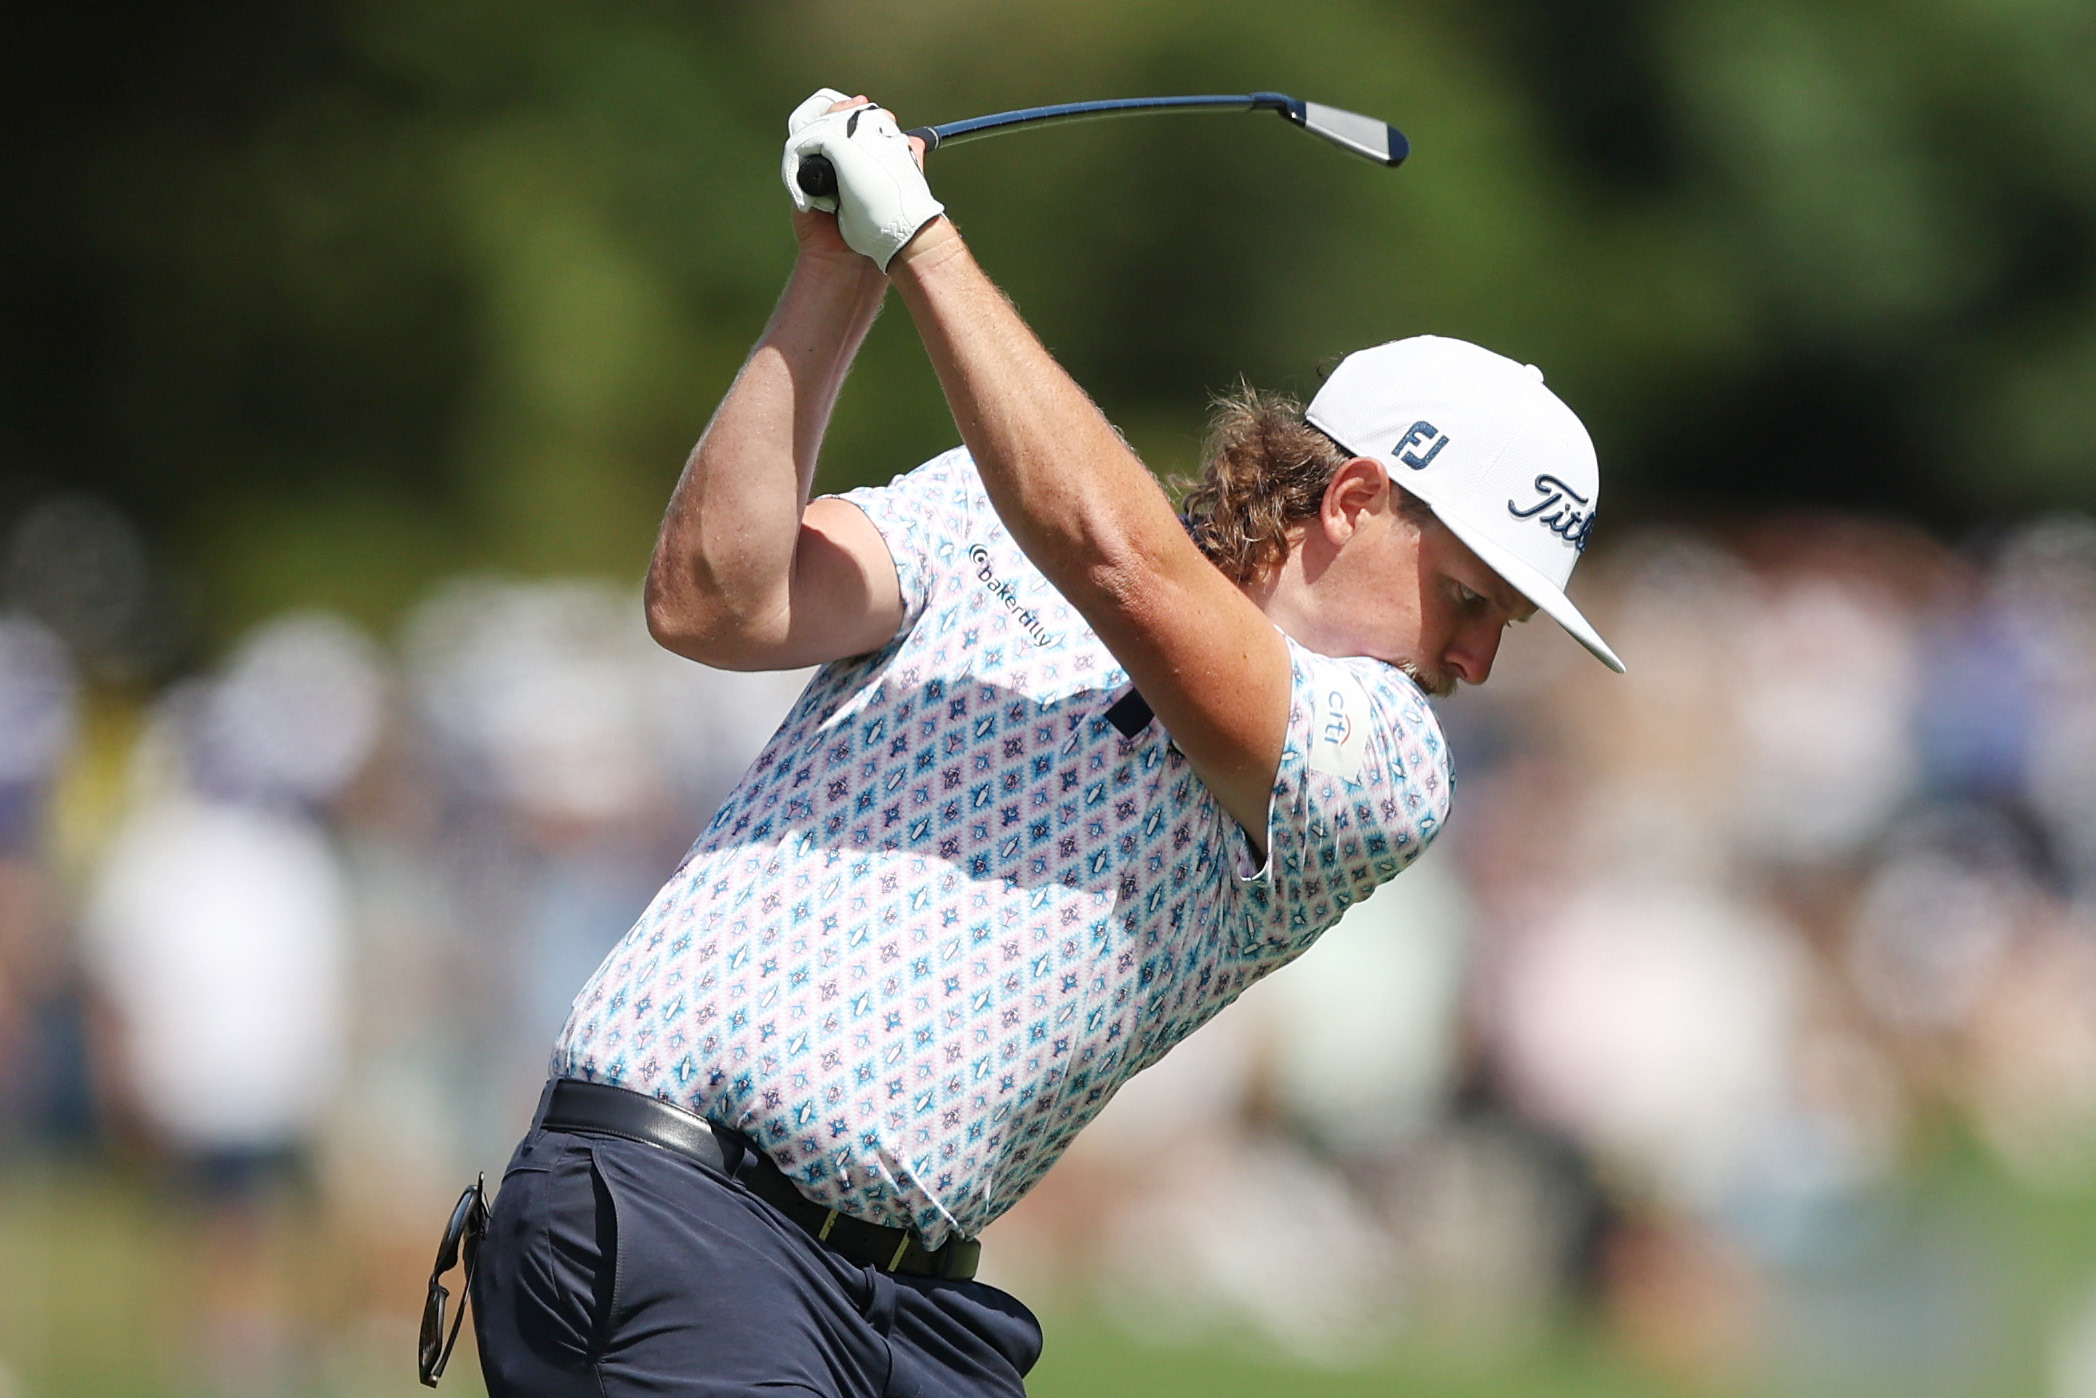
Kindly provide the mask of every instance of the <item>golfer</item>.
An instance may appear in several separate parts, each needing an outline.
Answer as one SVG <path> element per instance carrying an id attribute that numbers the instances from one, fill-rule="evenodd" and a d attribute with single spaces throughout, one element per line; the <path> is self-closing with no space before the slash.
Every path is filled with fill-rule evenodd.
<path id="1" fill-rule="evenodd" d="M 1453 339 L 1400 340 L 1346 358 L 1307 410 L 1249 393 L 1223 406 L 1185 518 L 977 265 L 921 175 L 921 154 L 884 110 L 825 90 L 793 113 L 785 160 L 800 254 L 776 313 L 692 454 L 669 505 L 647 582 L 648 623 L 662 645 L 705 664 L 736 669 L 823 668 L 660 894 L 580 993 L 553 1054 L 553 1079 L 496 1196 L 472 1289 L 482 1364 L 491 1395 L 1018 1394 L 1042 1343 L 1030 1312 L 974 1276 L 980 1230 L 1020 1199 L 1116 1090 L 1419 856 L 1447 817 L 1452 769 L 1428 697 L 1487 680 L 1505 627 L 1542 609 L 1620 669 L 1562 591 L 1594 518 L 1598 472 L 1587 433 L 1530 368 Z M 825 424 L 854 355 L 892 285 L 912 316 L 965 443 L 883 487 L 810 498 Z M 811 154 L 834 165 L 835 199 L 812 200 L 792 177 Z"/>

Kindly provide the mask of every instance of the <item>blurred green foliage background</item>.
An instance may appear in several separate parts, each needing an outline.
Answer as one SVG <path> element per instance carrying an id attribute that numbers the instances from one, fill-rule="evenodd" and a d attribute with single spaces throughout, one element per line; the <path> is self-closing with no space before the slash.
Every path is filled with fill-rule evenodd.
<path id="1" fill-rule="evenodd" d="M 94 491 L 143 523 L 203 644 L 289 604 L 322 603 L 382 625 L 435 577 L 477 567 L 638 574 L 666 488 L 781 285 L 793 247 L 776 169 L 784 112 L 819 83 L 869 92 L 913 125 L 1052 100 L 1269 87 L 1390 118 L 1416 144 L 1404 169 L 1379 172 L 1263 117 L 1178 118 L 1037 132 L 938 155 L 934 185 L 1029 319 L 1160 471 L 1190 466 L 1206 395 L 1236 378 L 1307 389 L 1319 362 L 1366 343 L 1425 330 L 1462 335 L 1539 363 L 1593 427 L 1609 476 L 1604 523 L 1815 503 L 1895 510 L 1952 532 L 2051 505 L 2096 505 L 2096 8 L 2079 0 L 1420 0 L 1283 5 L 1228 0 L 727 4 L 224 0 L 180 7 L 54 6 L 18 18 L 0 61 L 10 213 L 0 224 L 0 323 L 8 363 L 0 421 L 0 525 L 54 489 Z M 828 446 L 828 485 L 883 479 L 952 442 L 953 428 L 900 312 L 877 330 Z"/>

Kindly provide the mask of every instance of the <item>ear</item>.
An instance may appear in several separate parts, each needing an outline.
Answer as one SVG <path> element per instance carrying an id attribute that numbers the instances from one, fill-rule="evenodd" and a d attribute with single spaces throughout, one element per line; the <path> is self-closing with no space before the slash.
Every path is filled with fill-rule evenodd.
<path id="1" fill-rule="evenodd" d="M 1372 458 L 1356 456 L 1340 466 L 1328 484 L 1321 503 L 1320 523 L 1334 545 L 1343 544 L 1370 518 L 1389 512 L 1394 502 L 1388 472 L 1382 463 Z"/>

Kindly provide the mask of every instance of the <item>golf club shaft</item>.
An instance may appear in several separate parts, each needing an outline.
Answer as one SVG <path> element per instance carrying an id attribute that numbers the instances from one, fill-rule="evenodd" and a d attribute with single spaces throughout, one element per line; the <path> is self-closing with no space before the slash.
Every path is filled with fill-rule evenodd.
<path id="1" fill-rule="evenodd" d="M 1024 126 L 1176 111 L 1273 110 L 1291 121 L 1369 158 L 1392 166 L 1403 160 L 1409 148 L 1401 133 L 1384 123 L 1308 103 L 1275 91 L 1240 94 L 1203 95 L 1094 100 L 1021 109 L 912 129 L 905 134 L 923 139 L 927 154 L 946 144 L 977 139 Z M 802 159 L 796 177 L 803 191 L 818 198 L 836 193 L 835 173 L 826 157 L 816 155 Z M 1340 119 L 1359 129 L 1337 135 L 1323 118 Z M 1379 128 L 1387 134 L 1376 140 L 1371 128 Z M 1366 140 L 1358 132 L 1370 132 Z"/>
<path id="2" fill-rule="evenodd" d="M 943 145 L 998 134 L 1018 126 L 1178 111 L 1267 109 L 1285 111 L 1293 100 L 1280 93 L 1205 95 L 1094 100 L 1021 109 L 910 130 L 907 134 L 925 139 L 927 154 Z"/>

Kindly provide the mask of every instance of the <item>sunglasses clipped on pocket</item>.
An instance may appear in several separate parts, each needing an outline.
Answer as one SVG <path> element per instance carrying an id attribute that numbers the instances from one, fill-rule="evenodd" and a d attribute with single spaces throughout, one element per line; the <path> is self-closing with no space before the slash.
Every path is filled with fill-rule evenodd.
<path id="1" fill-rule="evenodd" d="M 480 1245 L 489 1217 L 484 1174 L 462 1192 L 445 1229 L 431 1275 L 422 1316 L 418 1345 L 418 1374 L 423 1385 L 435 1388 L 444 1371 L 463 1322 Z M 459 1302 L 447 1336 L 443 1321 L 449 1292 L 441 1280 L 452 1268 L 463 1265 Z"/>

